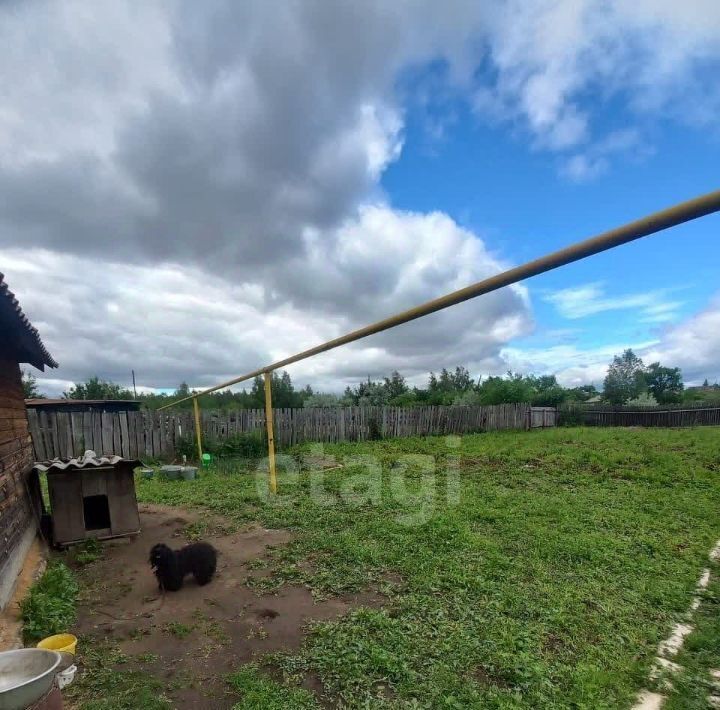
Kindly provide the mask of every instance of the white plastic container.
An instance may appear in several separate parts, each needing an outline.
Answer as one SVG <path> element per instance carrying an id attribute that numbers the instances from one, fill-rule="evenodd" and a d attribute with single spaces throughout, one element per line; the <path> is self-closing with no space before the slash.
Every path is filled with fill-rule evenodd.
<path id="1" fill-rule="evenodd" d="M 56 675 L 56 678 L 58 686 L 61 690 L 72 683 L 75 677 L 77 670 L 77 665 L 72 665 L 67 668 Z"/>

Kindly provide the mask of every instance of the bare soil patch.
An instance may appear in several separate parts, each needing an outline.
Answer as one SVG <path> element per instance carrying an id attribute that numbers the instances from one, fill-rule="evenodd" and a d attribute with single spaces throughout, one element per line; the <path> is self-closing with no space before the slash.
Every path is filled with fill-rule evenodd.
<path id="1" fill-rule="evenodd" d="M 246 585 L 247 578 L 267 574 L 265 569 L 250 569 L 274 546 L 284 545 L 292 539 L 292 533 L 284 530 L 269 530 L 256 525 L 237 530 L 220 518 L 203 513 L 156 505 L 142 505 L 140 511 L 142 531 L 138 537 L 107 542 L 103 547 L 103 557 L 80 573 L 84 582 L 78 613 L 78 630 L 85 643 L 112 640 L 130 659 L 131 666 L 160 678 L 176 708 L 230 708 L 239 700 L 229 692 L 224 676 L 245 663 L 269 652 L 299 649 L 308 621 L 334 619 L 357 605 L 378 605 L 380 596 L 370 593 L 316 601 L 306 587 L 285 585 L 276 594 L 260 596 Z M 161 594 L 147 561 L 150 546 L 162 541 L 177 549 L 187 543 L 188 536 L 209 541 L 218 549 L 218 572 L 211 583 L 201 588 L 188 576 L 181 591 Z"/>

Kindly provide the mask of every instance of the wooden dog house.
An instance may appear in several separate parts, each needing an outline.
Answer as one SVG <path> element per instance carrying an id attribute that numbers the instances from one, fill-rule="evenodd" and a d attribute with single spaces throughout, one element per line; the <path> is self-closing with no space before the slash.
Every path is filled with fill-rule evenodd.
<path id="1" fill-rule="evenodd" d="M 140 525 L 134 481 L 134 469 L 141 464 L 140 460 L 123 458 L 119 456 L 97 457 L 90 451 L 80 458 L 65 460 L 56 459 L 42 464 L 35 464 L 36 470 L 46 473 L 47 477 L 52 519 L 53 541 L 59 545 L 66 545 L 92 538 L 103 539 L 140 533 Z"/>

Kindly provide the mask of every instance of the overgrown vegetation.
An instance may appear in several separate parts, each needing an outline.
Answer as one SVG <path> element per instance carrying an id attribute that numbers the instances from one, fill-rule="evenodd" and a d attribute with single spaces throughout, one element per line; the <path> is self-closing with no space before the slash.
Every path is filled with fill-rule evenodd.
<path id="1" fill-rule="evenodd" d="M 26 644 L 36 642 L 47 636 L 68 631 L 76 620 L 76 605 L 79 588 L 74 575 L 66 565 L 58 561 L 51 561 L 42 576 L 31 588 L 27 596 L 21 601 L 21 613 L 23 624 L 23 638 Z"/>
<path id="2" fill-rule="evenodd" d="M 203 451 L 217 457 L 224 458 L 255 459 L 265 457 L 267 450 L 266 437 L 264 432 L 251 432 L 247 433 L 237 433 L 222 439 L 216 439 L 209 437 L 203 439 Z M 176 452 L 179 457 L 186 456 L 190 459 L 194 459 L 197 452 L 195 439 L 189 436 L 181 439 L 176 444 Z"/>
<path id="3" fill-rule="evenodd" d="M 274 551 L 267 575 L 255 580 L 258 591 L 272 591 L 289 582 L 307 584 L 317 596 L 345 594 L 372 588 L 385 593 L 381 608 L 359 609 L 338 620 L 314 625 L 301 651 L 271 658 L 285 680 L 280 683 L 254 669 L 240 669 L 234 685 L 245 697 L 239 707 L 274 707 L 271 702 L 315 703 L 299 690 L 298 681 L 308 673 L 321 681 L 327 704 L 346 707 L 629 708 L 637 690 L 644 685 L 657 645 L 687 608 L 699 573 L 719 533 L 716 511 L 720 505 L 720 441 L 714 428 L 687 430 L 641 430 L 567 429 L 464 436 L 460 448 L 447 447 L 445 438 L 433 437 L 326 446 L 325 455 L 344 460 L 344 468 L 327 471 L 320 482 L 308 470 L 281 472 L 278 498 L 260 496 L 263 486 L 245 469 L 223 474 L 211 472 L 192 484 L 155 480 L 139 481 L 140 499 L 176 505 L 208 507 L 236 522 L 257 521 L 269 528 L 288 527 L 296 531 L 293 542 Z M 440 468 L 434 477 L 426 477 L 424 465 L 435 460 Z M 454 472 L 459 470 L 459 493 L 453 496 Z M 300 447 L 292 453 L 301 460 L 311 447 Z"/>

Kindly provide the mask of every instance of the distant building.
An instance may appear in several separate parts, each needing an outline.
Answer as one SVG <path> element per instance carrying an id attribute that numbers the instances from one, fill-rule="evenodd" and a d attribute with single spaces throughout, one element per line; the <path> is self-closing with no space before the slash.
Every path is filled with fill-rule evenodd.
<path id="1" fill-rule="evenodd" d="M 24 400 L 20 363 L 28 363 L 43 371 L 46 365 L 54 369 L 58 365 L 45 348 L 38 333 L 24 314 L 18 302 L 0 274 L 0 609 L 4 608 L 12 595 L 16 581 L 36 532 L 42 509 L 42 502 L 37 474 L 32 472 L 33 450 Z"/>
<path id="2" fill-rule="evenodd" d="M 141 402 L 136 400 L 89 400 L 67 399 L 26 399 L 25 404 L 28 409 L 33 409 L 39 412 L 51 413 L 56 412 L 108 412 L 139 411 Z"/>

